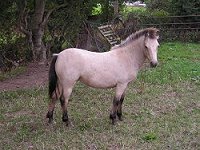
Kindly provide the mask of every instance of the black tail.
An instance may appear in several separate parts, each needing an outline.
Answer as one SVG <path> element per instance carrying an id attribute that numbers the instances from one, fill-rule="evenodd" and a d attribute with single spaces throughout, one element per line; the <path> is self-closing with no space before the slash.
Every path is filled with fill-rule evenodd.
<path id="1" fill-rule="evenodd" d="M 55 64 L 58 56 L 56 55 L 54 55 L 51 62 L 49 70 L 49 96 L 51 99 L 54 91 L 55 91 L 57 83 L 57 75 L 55 69 Z"/>

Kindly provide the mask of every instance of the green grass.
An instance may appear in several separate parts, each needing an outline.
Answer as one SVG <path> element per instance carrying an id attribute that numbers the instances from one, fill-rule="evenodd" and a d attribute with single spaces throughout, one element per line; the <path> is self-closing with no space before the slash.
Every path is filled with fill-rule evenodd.
<path id="1" fill-rule="evenodd" d="M 177 43 L 167 43 L 163 45 L 161 42 L 161 46 L 158 54 L 159 58 L 160 67 L 157 68 L 152 70 L 153 69 L 148 69 L 141 73 L 145 75 L 145 81 L 151 83 L 153 82 L 159 84 L 175 83 L 179 82 L 190 81 L 192 80 L 198 84 L 200 83 L 200 46 L 199 44 L 183 43 L 175 42 Z"/>
<path id="2" fill-rule="evenodd" d="M 199 85 L 200 67 L 200 44 L 175 43 L 162 43 L 159 52 L 159 65 L 156 69 L 149 68 L 145 68 L 139 75 L 137 80 L 133 83 L 129 85 L 123 106 L 124 120 L 113 127 L 108 118 L 114 90 L 110 89 L 106 90 L 89 88 L 80 83 L 76 85 L 69 103 L 69 115 L 72 125 L 68 128 L 62 123 L 61 118 L 62 114 L 59 102 L 56 106 L 53 125 L 48 126 L 45 117 L 47 110 L 48 101 L 47 88 L 42 88 L 13 91 L 14 92 L 0 92 L 0 149 L 86 149 L 156 149 L 192 149 L 197 150 L 200 146 L 200 103 L 199 99 L 200 95 Z"/>

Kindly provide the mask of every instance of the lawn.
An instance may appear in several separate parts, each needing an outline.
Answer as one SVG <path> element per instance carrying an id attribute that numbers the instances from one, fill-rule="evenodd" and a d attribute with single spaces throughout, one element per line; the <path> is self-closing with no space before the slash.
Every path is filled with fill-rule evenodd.
<path id="1" fill-rule="evenodd" d="M 192 149 L 196 150 L 200 148 L 200 59 L 200 44 L 172 42 L 173 43 L 161 43 L 159 50 L 159 66 L 154 69 L 146 67 L 139 73 L 137 81 L 129 85 L 124 102 L 123 109 L 124 121 L 118 122 L 115 126 L 111 125 L 109 118 L 109 111 L 111 106 L 114 89 L 95 89 L 87 87 L 79 82 L 75 87 L 69 103 L 69 115 L 71 123 L 70 127 L 66 127 L 61 121 L 62 111 L 58 102 L 55 112 L 53 125 L 47 125 L 47 121 L 45 117 L 47 110 L 48 102 L 47 87 L 41 88 L 14 91 L 10 92 L 0 92 L 0 149 L 80 149 L 136 149 Z"/>

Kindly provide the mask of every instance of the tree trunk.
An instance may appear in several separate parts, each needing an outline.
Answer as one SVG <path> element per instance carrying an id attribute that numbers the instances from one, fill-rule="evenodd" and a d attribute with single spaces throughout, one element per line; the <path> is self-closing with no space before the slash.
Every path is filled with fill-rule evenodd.
<path id="1" fill-rule="evenodd" d="M 32 49 L 33 59 L 34 61 L 45 62 L 47 59 L 47 49 L 45 45 L 42 40 L 43 38 L 44 33 L 44 29 L 50 16 L 52 12 L 58 9 L 66 6 L 66 4 L 59 5 L 49 10 L 45 13 L 45 6 L 46 0 L 34 0 L 34 12 L 33 16 L 29 16 L 31 19 L 30 23 L 27 18 L 28 18 L 29 13 L 29 9 L 27 9 L 27 0 L 18 0 L 17 3 L 18 10 L 19 12 L 18 25 L 19 29 L 22 33 L 26 35 L 31 51 Z"/>
<path id="2" fill-rule="evenodd" d="M 44 27 L 43 22 L 45 7 L 45 0 L 35 0 L 34 3 L 35 11 L 33 15 L 32 26 L 32 34 L 33 50 L 33 59 L 36 61 L 41 61 L 41 62 L 46 60 L 46 49 L 42 40 L 44 33 Z"/>
<path id="3" fill-rule="evenodd" d="M 118 0 L 115 0 L 113 3 L 114 11 L 114 15 L 115 17 L 119 15 L 119 4 Z"/>

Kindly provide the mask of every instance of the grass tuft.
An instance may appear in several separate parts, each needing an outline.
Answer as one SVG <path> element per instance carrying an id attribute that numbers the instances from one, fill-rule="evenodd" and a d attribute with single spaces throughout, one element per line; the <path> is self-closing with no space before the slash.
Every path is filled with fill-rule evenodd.
<path id="1" fill-rule="evenodd" d="M 146 135 L 142 137 L 143 140 L 147 142 L 153 141 L 157 139 L 157 135 L 155 133 L 151 132 L 146 134 L 144 134 Z"/>

